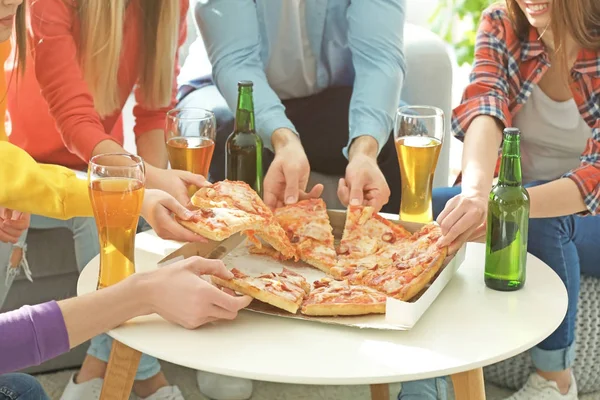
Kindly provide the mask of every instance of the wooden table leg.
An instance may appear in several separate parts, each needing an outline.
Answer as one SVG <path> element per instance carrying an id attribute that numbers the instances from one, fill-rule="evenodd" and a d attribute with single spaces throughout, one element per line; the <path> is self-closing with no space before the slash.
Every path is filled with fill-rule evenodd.
<path id="1" fill-rule="evenodd" d="M 457 400 L 486 400 L 483 372 L 482 368 L 476 369 L 456 374 L 451 376 L 454 388 L 455 398 Z"/>
<path id="2" fill-rule="evenodd" d="M 371 400 L 389 400 L 389 385 L 387 384 L 373 384 L 371 385 L 370 386 L 371 396 Z"/>
<path id="3" fill-rule="evenodd" d="M 139 362 L 141 356 L 140 352 L 129 347 L 115 340 L 114 339 L 108 364 L 100 397 L 100 400 L 128 400 L 132 389 Z"/>

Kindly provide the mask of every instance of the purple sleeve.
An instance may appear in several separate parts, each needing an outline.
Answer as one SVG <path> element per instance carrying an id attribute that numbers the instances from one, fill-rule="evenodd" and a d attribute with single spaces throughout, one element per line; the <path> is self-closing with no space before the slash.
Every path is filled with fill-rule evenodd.
<path id="1" fill-rule="evenodd" d="M 17 310 L 11 311 L 0 315 L 0 374 L 18 370 L 30 366 L 39 364 L 69 350 L 69 341 L 67 331 L 61 310 L 55 301 L 45 303 L 33 306 L 24 306 Z"/>

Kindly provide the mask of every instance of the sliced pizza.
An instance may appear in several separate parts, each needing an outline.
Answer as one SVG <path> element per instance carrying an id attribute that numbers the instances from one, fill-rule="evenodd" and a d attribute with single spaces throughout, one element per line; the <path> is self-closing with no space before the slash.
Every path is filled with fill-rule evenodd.
<path id="1" fill-rule="evenodd" d="M 234 274 L 234 278 L 227 280 L 213 276 L 211 278 L 216 285 L 221 286 L 252 297 L 258 300 L 289 312 L 295 314 L 300 307 L 304 298 L 310 290 L 310 285 L 303 276 L 285 268 L 279 273 L 272 273 L 263 275 L 256 277 L 251 277 L 234 268 L 230 271 Z"/>
<path id="2" fill-rule="evenodd" d="M 247 184 L 241 181 L 236 181 L 224 180 L 215 183 L 210 186 L 200 188 L 191 198 L 191 202 L 194 206 L 208 208 L 217 207 L 237 209 L 269 219 L 273 217 L 271 210 L 266 206 L 258 194 Z"/>
<path id="3" fill-rule="evenodd" d="M 342 258 L 361 258 L 372 254 L 376 254 L 382 248 L 399 243 L 410 238 L 411 234 L 405 228 L 386 219 L 375 213 L 373 208 L 368 206 L 348 206 L 346 221 L 342 238 L 338 250 L 338 255 Z"/>
<path id="4" fill-rule="evenodd" d="M 341 316 L 375 314 L 381 314 L 385 313 L 386 305 L 386 295 L 366 286 L 358 285 L 352 285 L 347 281 L 339 281 L 328 278 L 324 278 L 314 282 L 313 288 L 302 304 L 301 313 L 306 315 L 317 316 Z"/>
<path id="5" fill-rule="evenodd" d="M 325 203 L 322 199 L 311 199 L 301 201 L 295 204 L 286 206 L 275 210 L 275 216 L 278 223 L 286 233 L 300 260 L 321 270 L 326 273 L 336 264 L 337 258 L 334 246 L 334 238 Z"/>
<path id="6" fill-rule="evenodd" d="M 224 180 L 217 182 L 210 186 L 200 188 L 191 198 L 192 206 L 207 209 L 219 208 L 228 209 L 239 210 L 258 217 L 262 218 L 262 223 L 244 230 L 250 239 L 254 239 L 254 235 L 259 237 L 281 253 L 285 259 L 294 258 L 296 253 L 283 229 L 275 222 L 274 216 L 270 209 L 266 206 L 258 194 L 245 182 Z"/>
<path id="7" fill-rule="evenodd" d="M 208 239 L 216 241 L 221 241 L 236 233 L 257 228 L 261 226 L 263 222 L 263 218 L 240 210 L 215 207 L 217 208 L 200 208 L 192 211 L 193 215 L 191 219 L 185 220 L 177 219 L 178 222 L 190 230 Z"/>

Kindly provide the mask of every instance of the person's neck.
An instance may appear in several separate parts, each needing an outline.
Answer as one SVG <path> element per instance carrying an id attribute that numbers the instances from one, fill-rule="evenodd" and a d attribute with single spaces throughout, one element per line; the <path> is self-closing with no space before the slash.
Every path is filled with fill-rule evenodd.
<path id="1" fill-rule="evenodd" d="M 540 38 L 552 56 L 556 54 L 556 50 L 555 45 L 553 32 L 549 28 L 537 28 L 538 33 Z M 569 34 L 567 34 L 564 43 L 561 45 L 566 47 L 566 53 L 569 60 L 574 62 L 576 59 L 580 49 L 580 47 L 573 37 Z"/>

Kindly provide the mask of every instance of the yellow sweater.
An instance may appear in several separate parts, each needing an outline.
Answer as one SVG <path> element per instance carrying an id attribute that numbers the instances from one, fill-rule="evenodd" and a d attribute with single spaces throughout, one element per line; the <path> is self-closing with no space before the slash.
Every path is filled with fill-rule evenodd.
<path id="1" fill-rule="evenodd" d="M 0 123 L 0 206 L 19 211 L 60 219 L 67 219 L 79 216 L 89 216 L 93 215 L 88 193 L 87 182 L 76 177 L 75 173 L 69 169 L 61 166 L 43 164 L 39 164 L 23 150 L 7 142 L 4 123 Z M 7 89 L 4 74 L 0 72 L 0 116 L 4 117 L 6 110 L 5 100 Z M 0 65 L 3 66 L 10 52 L 10 41 L 0 42 Z"/>

